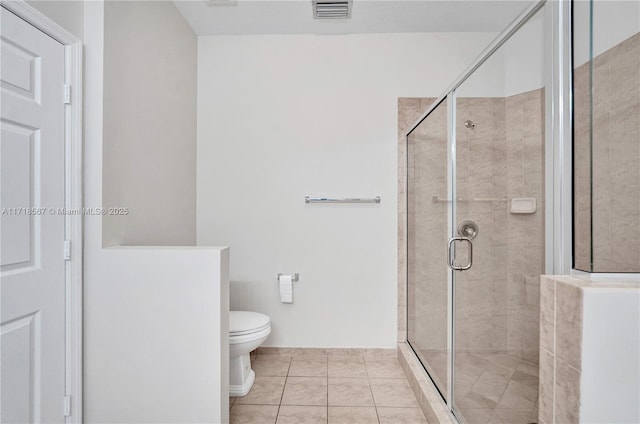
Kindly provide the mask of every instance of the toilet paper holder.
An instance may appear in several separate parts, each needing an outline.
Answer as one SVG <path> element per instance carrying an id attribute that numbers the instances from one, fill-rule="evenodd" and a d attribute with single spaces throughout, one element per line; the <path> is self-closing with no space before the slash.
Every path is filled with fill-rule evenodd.
<path id="1" fill-rule="evenodd" d="M 299 278 L 299 274 L 298 273 L 294 273 L 292 277 L 292 282 L 298 282 Z M 280 277 L 285 274 L 279 273 L 278 272 L 277 276 L 279 282 Z"/>

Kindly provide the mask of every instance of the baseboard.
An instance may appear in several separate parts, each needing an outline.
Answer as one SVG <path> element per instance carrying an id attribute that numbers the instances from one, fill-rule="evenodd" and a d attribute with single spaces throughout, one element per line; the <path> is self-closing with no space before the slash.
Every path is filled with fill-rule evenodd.
<path id="1" fill-rule="evenodd" d="M 397 357 L 397 348 L 311 348 L 289 347 L 260 347 L 251 354 L 262 355 L 302 356 L 308 355 L 313 356 L 354 356 L 377 357 Z"/>

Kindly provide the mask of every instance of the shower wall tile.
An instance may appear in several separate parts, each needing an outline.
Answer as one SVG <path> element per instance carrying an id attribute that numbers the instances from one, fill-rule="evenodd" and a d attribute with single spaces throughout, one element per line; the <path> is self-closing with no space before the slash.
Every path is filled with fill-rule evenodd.
<path id="1" fill-rule="evenodd" d="M 555 281 L 543 276 L 541 277 L 540 290 L 540 348 L 545 349 L 550 352 L 555 352 Z"/>
<path id="2" fill-rule="evenodd" d="M 436 195 L 442 197 L 446 196 L 446 106 L 437 109 L 414 131 L 409 139 L 410 152 L 408 174 L 408 190 L 411 194 L 408 214 L 410 225 L 408 229 L 409 253 L 408 259 L 409 323 L 410 336 L 418 348 L 426 351 L 446 349 L 446 306 L 447 300 L 446 279 L 446 268 L 439 266 L 446 262 L 445 249 L 437 249 L 447 241 L 443 226 L 446 221 L 446 203 L 434 203 L 432 198 Z M 427 99 L 420 104 L 433 102 Z"/>
<path id="3" fill-rule="evenodd" d="M 556 299 L 556 356 L 575 368 L 580 368 L 582 339 L 581 341 L 582 317 L 582 292 L 580 288 L 575 286 L 563 284 L 557 284 L 555 293 Z"/>
<path id="4" fill-rule="evenodd" d="M 611 57 L 610 53 L 606 52 L 594 58 L 593 65 L 593 94 L 594 105 L 599 105 L 606 102 L 609 97 L 611 89 L 610 86 L 610 67 Z M 588 73 L 583 70 L 589 68 L 589 62 L 580 67 L 583 74 L 581 76 L 584 80 L 580 80 L 580 89 L 588 89 L 589 85 L 588 79 Z"/>
<path id="5" fill-rule="evenodd" d="M 574 209 L 576 213 L 574 220 L 575 229 L 574 234 L 575 240 L 574 259 L 576 268 L 587 270 L 591 269 L 591 166 L 591 148 L 590 144 L 591 134 L 590 111 L 591 93 L 590 89 L 589 66 L 586 64 L 574 70 L 574 132 L 573 137 L 574 149 Z M 601 197 L 597 191 L 593 193 L 596 198 Z M 603 125 L 599 125 L 595 128 L 608 129 Z M 600 206 L 606 198 L 598 202 Z M 608 139 L 606 131 L 603 138 Z M 605 154 L 599 156 L 604 160 Z M 605 69 L 608 75 L 608 64 Z M 604 71 L 600 65 L 601 71 L 599 75 Z M 602 191 L 608 196 L 608 191 Z M 599 133 L 598 137 L 603 137 Z M 604 177 L 599 176 L 599 180 Z"/>
<path id="6" fill-rule="evenodd" d="M 530 216 L 510 215 L 508 201 L 458 202 L 458 219 L 471 218 L 478 223 L 480 230 L 475 242 L 473 272 L 457 274 L 457 345 L 459 349 L 473 351 L 507 351 L 537 361 L 538 351 L 538 277 L 542 271 L 544 194 L 543 189 L 543 89 L 507 98 L 457 98 L 457 197 L 507 199 L 515 196 L 537 198 L 539 212 Z M 407 290 L 410 338 L 426 350 L 446 349 L 446 313 L 447 291 L 446 249 L 440 248 L 446 245 L 447 203 L 433 203 L 433 196 L 446 197 L 446 109 L 440 106 L 412 135 L 409 145 L 409 157 L 406 167 L 408 174 L 408 187 L 404 187 L 404 174 L 399 171 L 399 201 L 402 202 L 407 191 L 411 193 L 407 212 L 408 224 L 407 231 L 409 250 L 403 257 L 404 245 L 399 247 L 399 284 L 404 283 L 404 256 L 410 278 Z M 411 119 L 407 110 L 416 110 L 415 99 L 399 100 L 399 128 Z M 399 315 L 403 315 L 404 289 L 399 287 Z M 421 107 L 429 107 L 433 100 L 427 99 L 420 102 Z M 404 316 L 399 317 L 399 335 L 404 327 Z M 467 119 L 477 124 L 468 129 L 464 124 Z M 399 205 L 399 219 L 403 219 L 404 205 Z M 399 243 L 403 232 L 400 224 Z"/>
<path id="7" fill-rule="evenodd" d="M 543 146 L 541 134 L 525 137 L 523 141 L 523 157 L 527 159 L 523 162 L 523 170 L 524 186 L 525 192 L 533 192 L 538 193 L 542 192 L 543 188 L 544 175 L 543 171 L 544 157 Z M 542 111 L 539 108 L 539 113 Z"/>
<path id="8" fill-rule="evenodd" d="M 416 271 L 415 250 L 421 246 L 414 235 L 424 233 L 416 223 L 415 216 L 416 206 L 415 197 L 411 197 L 412 204 L 407 206 L 407 177 L 411 178 L 409 183 L 414 189 L 416 185 L 416 175 L 421 174 L 423 170 L 415 167 L 415 160 L 417 155 L 421 157 L 426 155 L 420 143 L 410 143 L 408 152 L 406 139 L 404 135 L 406 131 L 419 117 L 425 109 L 425 103 L 432 103 L 436 99 L 404 98 L 398 98 L 398 235 L 398 272 L 397 276 L 398 290 L 398 342 L 407 341 L 407 318 L 413 322 L 422 322 L 415 319 L 417 313 L 415 301 L 408 304 L 407 299 L 415 299 L 416 293 L 415 285 L 407 286 L 407 275 L 412 276 L 409 280 L 415 283 L 416 279 Z M 424 194 L 418 197 L 419 202 L 424 202 Z M 428 331 L 428 329 L 418 328 L 421 333 Z M 410 330 L 415 333 L 415 326 L 409 326 Z M 406 237 L 409 233 L 412 237 Z"/>
<path id="9" fill-rule="evenodd" d="M 430 108 L 437 99 L 438 98 L 420 98 L 420 112 L 416 118 L 416 119 Z"/>
<path id="10" fill-rule="evenodd" d="M 554 318 L 551 325 L 555 343 L 548 349 L 542 336 L 540 346 L 540 385 L 541 413 L 550 409 L 555 412 L 555 416 L 547 414 L 543 419 L 550 424 L 589 422 L 638 422 L 638 395 L 628 387 L 638 387 L 637 350 L 638 327 L 637 322 L 628 318 L 640 314 L 638 299 L 640 288 L 636 282 L 610 280 L 602 282 L 567 276 L 544 276 L 541 281 L 541 300 L 544 305 L 555 305 L 554 313 L 548 315 Z"/>
<path id="11" fill-rule="evenodd" d="M 611 242 L 610 249 L 615 251 L 615 256 L 612 251 L 612 257 L 611 261 L 615 269 L 630 272 L 636 272 L 640 269 L 632 264 L 640 264 L 640 239 L 635 235 L 630 237 L 630 229 L 637 228 L 640 221 L 640 206 L 637 210 L 620 210 L 616 215 L 617 219 L 613 220 L 609 222 Z"/>
<path id="12" fill-rule="evenodd" d="M 417 120 L 421 113 L 421 99 L 417 98 L 398 98 L 398 134 L 399 140 L 411 124 Z"/>
<path id="13" fill-rule="evenodd" d="M 540 290 L 539 277 L 525 277 L 525 303 L 527 307 L 532 306 L 537 310 L 539 306 L 540 300 L 539 292 Z"/>
<path id="14" fill-rule="evenodd" d="M 591 179 L 591 129 L 590 112 L 591 92 L 589 86 L 590 81 L 588 63 L 574 70 L 574 121 L 573 136 L 574 166 L 573 170 L 574 176 L 574 244 L 574 260 L 576 269 L 591 270 Z M 597 187 L 594 191 L 594 202 L 601 208 L 608 203 L 608 190 L 601 190 Z M 601 123 L 595 126 L 599 131 L 596 136 L 608 141 L 608 126 Z M 608 163 L 608 151 L 599 153 L 600 163 Z M 602 75 L 605 71 L 608 76 L 608 64 L 598 66 L 600 70 L 598 75 Z M 597 168 L 598 180 L 606 180 L 606 174 L 601 176 L 601 168 Z M 604 116 L 601 112 L 598 116 Z M 606 171 L 608 167 L 602 167 Z M 608 107 L 604 107 L 607 112 Z"/>
<path id="15" fill-rule="evenodd" d="M 598 290 L 597 285 L 568 276 L 542 276 L 540 283 L 541 306 L 540 313 L 540 361 L 539 373 L 540 377 L 539 392 L 540 405 L 539 412 L 540 420 L 551 424 L 580 423 L 580 408 L 581 404 L 580 389 L 582 369 L 582 336 L 584 331 L 583 320 L 584 311 L 583 306 L 584 292 L 592 287 Z M 607 283 L 615 287 L 617 283 Z M 606 362 L 598 365 L 606 367 Z"/>
<path id="16" fill-rule="evenodd" d="M 539 422 L 554 423 L 554 379 L 555 359 L 554 355 L 544 348 L 541 348 L 540 355 L 539 391 Z"/>
<path id="17" fill-rule="evenodd" d="M 511 353 L 537 360 L 539 329 L 537 322 L 539 299 L 539 294 L 536 283 L 544 268 L 544 110 L 544 90 L 540 89 L 509 97 L 505 100 L 506 110 L 507 168 L 507 197 L 534 197 L 537 202 L 537 212 L 530 215 L 520 215 L 508 213 L 506 220 L 507 225 L 508 255 L 507 259 L 508 289 L 508 311 L 507 350 Z"/>
<path id="18" fill-rule="evenodd" d="M 544 132 L 544 115 L 540 114 L 540 110 L 544 104 L 544 90 L 535 90 L 525 93 L 523 100 L 523 136 L 525 139 L 530 137 L 539 138 Z M 542 145 L 536 144 L 537 147 L 542 148 Z"/>
<path id="19" fill-rule="evenodd" d="M 557 423 L 580 423 L 580 380 L 581 378 L 580 371 L 572 367 L 562 360 L 556 357 L 555 400 L 555 419 Z"/>
<path id="20" fill-rule="evenodd" d="M 408 219 L 406 212 L 402 213 L 398 212 L 398 272 L 397 276 L 398 282 L 402 279 L 406 279 L 407 261 L 406 236 L 407 223 Z M 407 285 L 398 283 L 397 292 L 398 306 L 398 332 L 397 337 L 399 342 L 407 339 L 406 328 L 407 305 L 406 301 L 407 297 Z M 400 249 L 401 245 L 405 248 Z"/>
<path id="21" fill-rule="evenodd" d="M 589 240 L 591 240 L 591 212 L 579 211 L 574 212 L 574 236 L 576 239 L 576 244 L 574 250 L 574 259 L 576 266 L 576 268 L 585 270 L 586 269 L 590 269 L 591 255 L 591 246 Z M 577 243 L 578 238 L 583 242 Z"/>
<path id="22" fill-rule="evenodd" d="M 593 59 L 593 122 L 590 116 L 590 61 L 574 70 L 574 182 L 574 208 L 576 212 L 575 253 L 575 264 L 580 269 L 591 270 L 591 261 L 595 272 L 637 272 L 640 268 L 640 240 L 611 243 L 617 230 L 629 224 L 627 220 L 640 210 L 640 169 L 637 165 L 640 160 L 640 61 L 640 33 L 631 37 Z M 593 123 L 593 136 L 589 129 Z M 588 229 L 594 228 L 593 235 Z M 593 243 L 593 253 L 589 250 Z"/>
<path id="23" fill-rule="evenodd" d="M 497 140 L 501 141 L 500 145 L 503 149 L 497 149 L 496 153 L 500 154 L 500 159 L 504 159 L 503 155 L 507 152 L 504 150 L 506 139 L 506 103 L 504 98 L 492 98 L 493 118 L 494 140 L 494 145 Z"/>
<path id="24" fill-rule="evenodd" d="M 491 227 L 494 231 L 491 236 L 492 246 L 493 244 L 495 258 L 497 263 L 506 263 L 508 255 L 508 229 L 505 224 L 507 217 L 507 201 L 503 202 L 495 202 L 494 205 L 491 218 L 493 222 Z M 507 275 L 501 272 L 500 268 L 494 268 L 494 278 L 502 277 L 506 279 Z"/>

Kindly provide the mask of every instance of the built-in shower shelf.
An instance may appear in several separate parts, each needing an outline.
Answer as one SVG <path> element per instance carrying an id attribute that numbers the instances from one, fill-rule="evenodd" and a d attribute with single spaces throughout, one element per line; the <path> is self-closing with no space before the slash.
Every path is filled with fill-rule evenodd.
<path id="1" fill-rule="evenodd" d="M 458 202 L 499 202 L 508 201 L 508 198 L 466 198 L 460 197 L 455 199 Z M 451 202 L 451 199 L 445 197 L 441 197 L 434 195 L 432 198 L 433 203 L 446 203 Z"/>

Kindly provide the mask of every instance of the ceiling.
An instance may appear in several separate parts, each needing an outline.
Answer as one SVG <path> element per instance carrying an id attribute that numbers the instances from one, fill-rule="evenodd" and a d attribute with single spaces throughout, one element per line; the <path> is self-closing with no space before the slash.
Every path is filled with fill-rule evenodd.
<path id="1" fill-rule="evenodd" d="M 312 0 L 259 1 L 251 0 L 177 0 L 173 2 L 197 35 L 283 34 L 344 34 L 367 33 L 436 32 L 500 32 L 534 1 L 528 0 L 385 0 L 353 0 L 352 19 L 336 20 L 317 20 L 312 17 Z"/>

